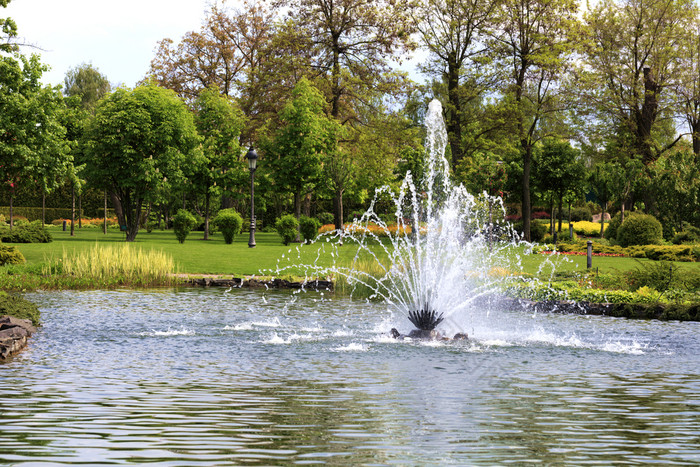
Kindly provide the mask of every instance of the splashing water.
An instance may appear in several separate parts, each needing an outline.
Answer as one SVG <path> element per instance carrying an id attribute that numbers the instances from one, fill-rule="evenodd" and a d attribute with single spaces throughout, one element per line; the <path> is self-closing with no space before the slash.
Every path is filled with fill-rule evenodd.
<path id="1" fill-rule="evenodd" d="M 444 155 L 447 143 L 447 137 L 440 101 L 432 100 L 426 117 L 427 139 L 426 143 L 427 155 L 422 177 L 415 181 L 410 171 L 396 192 L 387 186 L 378 189 L 368 211 L 341 232 L 333 232 L 319 251 L 318 260 L 324 253 L 328 244 L 335 259 L 340 258 L 339 248 L 357 247 L 357 253 L 349 265 L 336 264 L 330 267 L 306 266 L 306 274 L 315 277 L 326 275 L 346 282 L 353 293 L 363 289 L 370 299 L 383 299 L 391 310 L 405 316 L 420 330 L 431 330 L 440 325 L 445 328 L 449 324 L 461 331 L 456 317 L 470 313 L 481 298 L 489 295 L 498 284 L 506 280 L 500 272 L 508 270 L 510 254 L 506 250 L 511 249 L 518 237 L 505 220 L 502 199 L 486 195 L 472 196 L 463 186 L 454 185 L 449 176 L 449 165 Z M 378 206 L 393 206 L 392 222 L 386 223 Z"/>

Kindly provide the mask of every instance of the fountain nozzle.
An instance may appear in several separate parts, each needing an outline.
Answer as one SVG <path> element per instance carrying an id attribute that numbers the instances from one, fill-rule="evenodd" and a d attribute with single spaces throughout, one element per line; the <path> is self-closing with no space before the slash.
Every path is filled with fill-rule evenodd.
<path id="1" fill-rule="evenodd" d="M 417 329 L 422 330 L 430 331 L 436 328 L 443 320 L 443 313 L 437 314 L 437 312 L 426 307 L 426 309 L 416 310 L 417 311 L 411 310 L 408 314 L 408 318 L 412 324 L 416 326 Z"/>

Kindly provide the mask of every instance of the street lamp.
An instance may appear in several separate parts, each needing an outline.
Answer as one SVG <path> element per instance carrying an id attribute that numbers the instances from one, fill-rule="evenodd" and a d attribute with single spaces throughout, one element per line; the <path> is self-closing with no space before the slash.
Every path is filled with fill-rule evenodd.
<path id="1" fill-rule="evenodd" d="M 245 156 L 248 160 L 251 178 L 251 212 L 250 235 L 248 245 L 250 248 L 254 248 L 256 246 L 255 237 L 256 221 L 255 217 L 254 202 L 254 174 L 256 169 L 258 156 L 252 145 Z"/>

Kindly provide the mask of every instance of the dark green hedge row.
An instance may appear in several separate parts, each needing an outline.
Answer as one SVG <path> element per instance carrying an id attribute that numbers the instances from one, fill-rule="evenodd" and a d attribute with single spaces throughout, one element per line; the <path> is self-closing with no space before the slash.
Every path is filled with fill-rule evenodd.
<path id="1" fill-rule="evenodd" d="M 653 260 L 672 261 L 683 261 L 687 262 L 700 261 L 700 246 L 690 245 L 637 245 L 624 248 L 618 245 L 604 245 L 599 243 L 593 242 L 592 247 L 594 253 L 611 254 L 618 254 L 635 258 L 645 258 Z M 586 243 L 562 243 L 557 244 L 557 251 L 562 252 L 581 252 L 585 253 L 587 249 Z"/>
<path id="2" fill-rule="evenodd" d="M 27 218 L 29 221 L 42 220 L 42 207 L 23 207 L 13 207 L 13 215 Z M 46 216 L 45 220 L 47 224 L 56 219 L 71 219 L 71 208 L 46 208 Z M 9 220 L 9 206 L 2 206 L 0 209 L 0 214 L 4 216 L 6 220 Z M 107 210 L 108 217 L 112 217 L 115 215 L 112 209 Z M 103 215 L 103 209 L 99 210 L 99 214 Z M 78 211 L 76 207 L 76 218 L 78 214 Z"/>

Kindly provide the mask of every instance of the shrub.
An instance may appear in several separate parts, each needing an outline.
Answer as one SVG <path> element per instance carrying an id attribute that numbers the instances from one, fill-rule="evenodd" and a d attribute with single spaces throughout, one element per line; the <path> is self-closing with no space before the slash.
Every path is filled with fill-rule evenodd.
<path id="1" fill-rule="evenodd" d="M 281 217 L 276 221 L 275 226 L 278 233 L 281 237 L 284 244 L 287 245 L 296 239 L 299 234 L 299 223 L 295 216 L 289 214 Z"/>
<path id="2" fill-rule="evenodd" d="M 548 232 L 548 227 L 544 224 L 536 221 L 532 221 L 530 225 L 531 241 L 534 242 L 542 242 L 545 236 Z M 514 225 L 515 230 L 521 233 L 523 232 L 523 225 L 522 220 Z"/>
<path id="3" fill-rule="evenodd" d="M 196 224 L 197 220 L 192 214 L 185 210 L 181 208 L 177 213 L 172 219 L 174 231 L 177 238 L 180 243 L 184 243 L 186 238 Z"/>
<path id="4" fill-rule="evenodd" d="M 233 209 L 223 209 L 215 216 L 212 222 L 222 233 L 226 244 L 230 244 L 233 242 L 234 236 L 241 232 L 243 221 L 239 213 Z"/>
<path id="5" fill-rule="evenodd" d="M 40 312 L 35 304 L 19 296 L 8 294 L 4 292 L 0 292 L 0 315 L 9 315 L 18 318 L 31 320 L 34 326 L 38 326 L 40 323 Z"/>
<path id="6" fill-rule="evenodd" d="M 582 206 L 580 207 L 574 207 L 571 212 L 571 221 L 574 222 L 585 221 L 592 222 L 592 214 L 588 206 Z"/>
<path id="7" fill-rule="evenodd" d="M 334 216 L 332 213 L 324 212 L 320 212 L 322 213 L 318 213 L 316 217 L 322 225 L 331 224 L 335 223 L 334 222 Z"/>
<path id="8" fill-rule="evenodd" d="M 662 227 L 659 221 L 654 216 L 643 214 L 639 214 L 625 219 L 625 221 L 619 227 L 616 238 L 621 246 L 658 244 L 662 242 L 663 234 Z"/>
<path id="9" fill-rule="evenodd" d="M 34 222 L 18 225 L 11 229 L 8 226 L 0 227 L 0 241 L 8 243 L 48 243 L 52 241 L 52 236 L 44 227 L 41 223 L 41 221 L 34 221 Z"/>
<path id="10" fill-rule="evenodd" d="M 615 216 L 613 216 L 609 222 L 607 227 L 604 233 L 604 237 L 609 240 L 617 240 L 617 236 L 619 228 L 621 224 L 621 213 L 618 212 Z M 634 211 L 630 211 L 625 213 L 625 221 L 630 218 L 636 216 L 640 215 L 642 214 Z"/>
<path id="11" fill-rule="evenodd" d="M 16 246 L 12 246 L 4 245 L 0 244 L 0 266 L 3 266 L 7 264 L 22 264 L 25 262 L 25 258 L 21 253 Z"/>
<path id="12" fill-rule="evenodd" d="M 315 218 L 305 216 L 301 216 L 299 220 L 299 229 L 302 236 L 306 242 L 311 242 L 317 237 L 319 228 L 320 228 L 321 224 L 319 220 Z"/>
<path id="13" fill-rule="evenodd" d="M 576 234 L 588 237 L 598 237 L 600 234 L 600 223 L 596 222 L 588 221 L 580 221 L 572 223 L 574 231 Z M 604 229 L 607 229 L 608 224 L 604 224 Z"/>
<path id="14" fill-rule="evenodd" d="M 699 229 L 684 221 L 683 230 L 675 234 L 672 239 L 672 243 L 677 245 L 682 244 L 687 244 L 700 243 L 700 229 Z"/>
<path id="15" fill-rule="evenodd" d="M 545 211 L 534 211 L 536 212 L 532 212 L 532 214 L 531 218 L 534 219 L 550 219 L 550 214 Z"/>
<path id="16" fill-rule="evenodd" d="M 640 264 L 636 269 L 625 273 L 625 279 L 630 290 L 637 290 L 642 287 L 646 287 L 663 292 L 674 289 L 681 290 L 697 290 L 700 286 L 700 273 L 698 273 L 686 268 L 682 270 L 679 266 L 673 265 L 671 262 L 661 261 L 660 262 Z"/>

